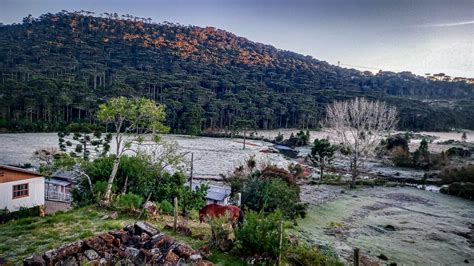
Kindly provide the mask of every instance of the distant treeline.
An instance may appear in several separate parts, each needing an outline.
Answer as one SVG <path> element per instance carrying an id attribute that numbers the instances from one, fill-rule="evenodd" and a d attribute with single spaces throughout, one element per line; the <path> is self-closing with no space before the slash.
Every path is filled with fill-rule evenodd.
<path id="1" fill-rule="evenodd" d="M 26 16 L 21 24 L 0 26 L 0 127 L 12 131 L 56 131 L 75 121 L 96 124 L 95 113 L 98 105 L 113 96 L 148 97 L 167 106 L 167 124 L 177 133 L 197 134 L 209 128 L 230 129 L 237 120 L 251 121 L 254 127 L 260 129 L 287 128 L 317 128 L 324 115 L 325 105 L 330 102 L 359 96 L 384 100 L 397 106 L 400 111 L 400 128 L 415 130 L 444 130 L 454 128 L 474 128 L 474 85 L 461 82 L 430 81 L 407 72 L 382 72 L 375 74 L 337 67 L 318 60 L 251 41 L 228 32 L 210 27 L 204 28 L 169 23 L 155 24 L 150 19 L 114 14 L 97 17 L 90 12 L 63 12 L 55 14 L 46 14 L 36 18 Z"/>

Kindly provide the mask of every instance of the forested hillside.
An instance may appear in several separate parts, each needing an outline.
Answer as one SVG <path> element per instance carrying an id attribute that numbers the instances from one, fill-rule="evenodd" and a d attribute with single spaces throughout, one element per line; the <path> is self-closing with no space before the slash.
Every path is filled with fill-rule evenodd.
<path id="1" fill-rule="evenodd" d="M 410 73 L 380 72 L 376 74 L 337 67 L 312 58 L 251 41 L 228 32 L 210 27 L 204 28 L 168 23 L 152 24 L 151 19 L 134 17 L 129 15 L 105 14 L 99 17 L 87 11 L 75 12 L 63 12 L 56 14 L 45 14 L 38 18 L 26 17 L 21 24 L 0 26 L 0 127 L 12 130 L 57 130 L 72 122 L 95 122 L 94 115 L 98 105 L 113 96 L 144 96 L 167 105 L 167 124 L 176 132 L 197 133 L 208 128 L 227 128 L 241 120 L 253 121 L 256 127 L 266 129 L 286 127 L 316 128 L 323 116 L 325 104 L 334 100 L 362 95 L 385 100 L 398 106 L 401 112 L 400 127 L 423 130 L 440 130 L 454 128 L 474 128 L 474 85 L 461 82 L 430 81 Z"/>

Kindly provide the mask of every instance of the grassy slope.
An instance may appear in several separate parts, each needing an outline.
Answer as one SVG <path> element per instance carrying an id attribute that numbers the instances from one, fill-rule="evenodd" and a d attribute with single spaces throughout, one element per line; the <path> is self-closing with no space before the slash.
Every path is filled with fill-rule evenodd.
<path id="1" fill-rule="evenodd" d="M 76 209 L 65 213 L 59 213 L 42 218 L 38 217 L 30 218 L 25 218 L 9 222 L 0 226 L 0 256 L 6 259 L 12 264 L 20 264 L 25 257 L 34 253 L 40 253 L 48 250 L 76 240 L 85 238 L 101 232 L 122 228 L 126 225 L 137 221 L 133 217 L 125 216 L 120 216 L 115 220 L 103 220 L 102 217 L 109 212 L 109 211 L 90 206 Z M 210 229 L 208 225 L 198 223 L 190 220 L 187 225 L 192 229 L 194 235 L 203 234 L 207 237 L 203 241 L 190 237 L 181 236 L 166 230 L 161 230 L 163 231 L 190 245 L 195 248 L 205 245 L 210 236 Z M 232 255 L 213 250 L 213 255 L 210 259 L 212 262 L 225 265 L 240 265 L 244 264 L 240 259 Z M 173 217 L 165 216 L 161 216 L 156 219 L 148 219 L 149 222 L 158 228 L 162 229 L 166 223 L 171 223 Z"/>

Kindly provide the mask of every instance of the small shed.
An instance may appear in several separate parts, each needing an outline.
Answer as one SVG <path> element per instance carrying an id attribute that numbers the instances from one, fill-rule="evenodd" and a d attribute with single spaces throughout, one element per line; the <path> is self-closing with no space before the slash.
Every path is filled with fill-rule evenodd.
<path id="1" fill-rule="evenodd" d="M 203 184 L 207 184 L 209 188 L 207 192 L 206 198 L 206 202 L 207 204 L 216 203 L 222 205 L 228 205 L 232 203 L 230 202 L 231 196 L 231 188 L 227 186 L 223 186 L 207 183 L 202 182 L 198 182 L 194 181 L 192 185 L 192 189 L 195 190 Z"/>

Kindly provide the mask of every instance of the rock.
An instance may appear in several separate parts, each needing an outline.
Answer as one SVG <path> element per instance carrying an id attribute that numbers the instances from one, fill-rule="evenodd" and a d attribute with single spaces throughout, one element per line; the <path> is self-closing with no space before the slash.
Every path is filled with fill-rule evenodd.
<path id="1" fill-rule="evenodd" d="M 94 250 L 100 254 L 102 254 L 106 248 L 106 244 L 104 240 L 103 240 L 98 236 L 92 236 L 94 237 L 90 237 L 85 240 L 84 241 L 84 245 L 89 248 Z"/>
<path id="2" fill-rule="evenodd" d="M 178 262 L 179 258 L 179 256 L 172 251 L 169 251 L 166 255 L 164 259 L 165 261 L 165 263 L 171 263 L 176 264 Z"/>
<path id="3" fill-rule="evenodd" d="M 391 231 L 396 231 L 396 228 L 392 225 L 389 224 L 384 227 L 386 229 L 384 230 Z"/>
<path id="4" fill-rule="evenodd" d="M 127 247 L 125 251 L 127 253 L 127 257 L 132 259 L 133 260 L 139 255 L 140 251 L 136 248 L 131 247 Z"/>
<path id="5" fill-rule="evenodd" d="M 379 259 L 387 261 L 385 260 L 388 260 L 388 257 L 386 255 L 382 254 L 378 255 L 380 256 L 377 256 Z"/>
<path id="6" fill-rule="evenodd" d="M 101 258 L 99 261 L 99 265 L 102 266 L 108 265 L 107 264 L 107 260 L 105 258 Z"/>
<path id="7" fill-rule="evenodd" d="M 43 257 L 47 265 L 53 265 L 60 260 L 60 259 L 57 248 L 52 250 L 48 251 L 44 253 Z"/>
<path id="8" fill-rule="evenodd" d="M 142 233 L 140 236 L 140 241 L 143 242 L 150 240 L 151 236 L 146 233 Z"/>
<path id="9" fill-rule="evenodd" d="M 175 242 L 174 239 L 166 235 L 165 235 L 159 239 L 159 240 L 155 242 L 153 246 L 154 248 L 158 248 L 161 250 L 168 250 L 170 246 L 172 246 L 174 243 Z"/>
<path id="10" fill-rule="evenodd" d="M 41 266 L 46 265 L 46 262 L 41 256 L 35 255 L 28 257 L 23 261 L 23 265 L 26 266 Z M 0 259 L 0 265 L 7 265 L 7 262 L 1 258 Z"/>
<path id="11" fill-rule="evenodd" d="M 159 232 L 156 228 L 149 224 L 143 221 L 137 221 L 139 222 L 135 223 L 135 230 L 136 230 L 135 234 L 139 234 L 143 233 L 143 232 L 148 234 L 151 236 L 158 234 Z"/>
<path id="12" fill-rule="evenodd" d="M 397 263 L 393 262 L 392 262 L 388 265 L 391 266 L 397 266 Z"/>
<path id="13" fill-rule="evenodd" d="M 60 265 L 69 266 L 77 266 L 75 265 L 79 266 L 79 264 L 77 260 L 74 256 L 70 256 L 65 259 L 66 260 L 61 261 Z"/>
<path id="14" fill-rule="evenodd" d="M 155 203 L 150 201 L 148 201 L 143 205 L 145 206 L 143 206 L 147 214 L 152 215 L 150 216 L 155 216 L 157 213 L 157 207 Z"/>
<path id="15" fill-rule="evenodd" d="M 159 248 L 152 248 L 150 251 L 150 252 L 152 255 L 161 254 L 161 252 Z"/>
<path id="16" fill-rule="evenodd" d="M 95 260 L 99 258 L 100 257 L 98 253 L 95 250 L 89 249 L 85 251 L 84 250 L 84 254 L 89 261 Z"/>
<path id="17" fill-rule="evenodd" d="M 108 246 L 112 246 L 113 244 L 114 238 L 115 240 L 114 236 L 108 233 L 104 233 L 97 236 L 100 237 L 107 245 Z"/>
<path id="18" fill-rule="evenodd" d="M 108 233 L 113 236 L 115 239 L 119 239 L 121 241 L 117 242 L 115 242 L 116 246 L 121 246 L 120 245 L 121 243 L 125 243 L 130 239 L 130 235 L 128 231 L 122 230 L 114 230 L 116 231 L 112 231 Z M 116 244 L 118 243 L 118 245 Z"/>
<path id="19" fill-rule="evenodd" d="M 173 251 L 180 257 L 187 259 L 191 257 L 190 256 L 194 254 L 195 252 L 192 248 L 186 245 L 182 244 L 177 246 L 176 247 Z"/>
<path id="20" fill-rule="evenodd" d="M 189 259 L 190 262 L 196 262 L 202 260 L 202 256 L 199 254 L 194 254 L 190 256 Z"/>
<path id="21" fill-rule="evenodd" d="M 467 264 L 470 262 L 468 261 L 470 260 L 466 259 L 465 258 L 464 263 L 468 263 Z"/>

